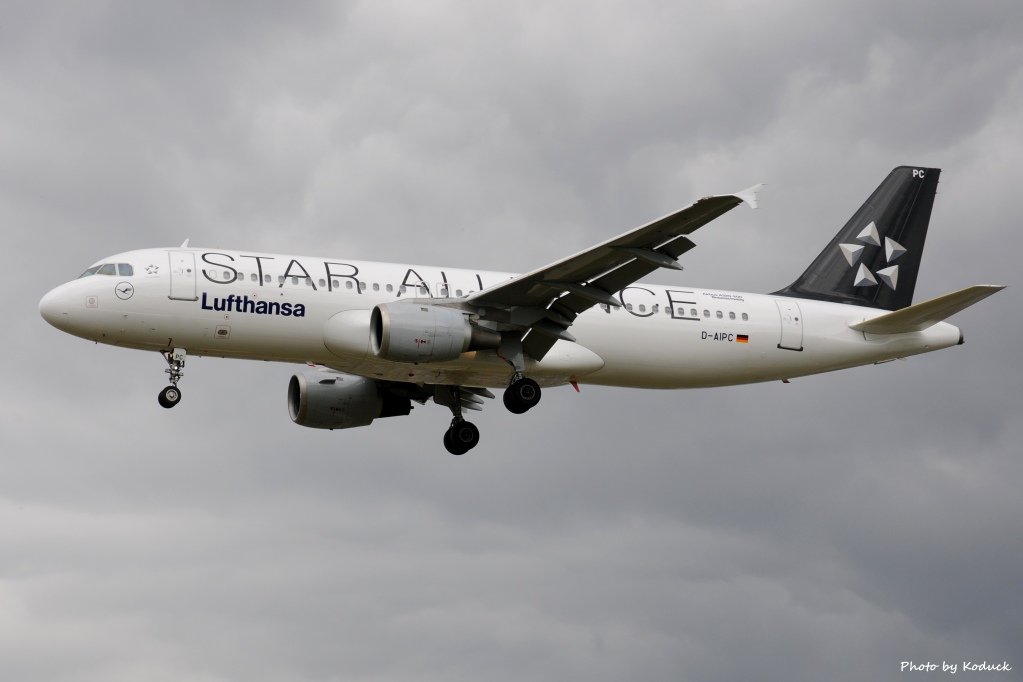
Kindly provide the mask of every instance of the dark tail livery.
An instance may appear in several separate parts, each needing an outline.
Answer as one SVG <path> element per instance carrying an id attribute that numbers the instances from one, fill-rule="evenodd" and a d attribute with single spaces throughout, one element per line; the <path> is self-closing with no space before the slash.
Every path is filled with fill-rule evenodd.
<path id="1" fill-rule="evenodd" d="M 797 280 L 774 295 L 779 295 L 846 303 L 890 310 L 898 310 L 911 305 L 939 176 L 941 169 L 903 166 L 894 169 Z"/>

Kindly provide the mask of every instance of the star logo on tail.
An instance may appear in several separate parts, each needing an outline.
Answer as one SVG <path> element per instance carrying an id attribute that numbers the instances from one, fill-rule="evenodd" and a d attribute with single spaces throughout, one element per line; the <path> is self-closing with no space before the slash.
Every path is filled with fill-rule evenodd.
<path id="1" fill-rule="evenodd" d="M 906 248 L 894 240 L 888 237 L 884 237 L 883 245 L 888 266 L 873 272 L 863 263 L 859 263 L 854 276 L 854 286 L 860 287 L 879 286 L 879 281 L 893 290 L 897 288 L 899 272 L 899 266 L 893 263 L 906 253 Z M 882 247 L 882 242 L 876 223 L 872 221 L 863 228 L 856 238 L 859 243 L 840 243 L 839 247 L 843 256 L 851 268 L 856 267 L 867 246 Z"/>

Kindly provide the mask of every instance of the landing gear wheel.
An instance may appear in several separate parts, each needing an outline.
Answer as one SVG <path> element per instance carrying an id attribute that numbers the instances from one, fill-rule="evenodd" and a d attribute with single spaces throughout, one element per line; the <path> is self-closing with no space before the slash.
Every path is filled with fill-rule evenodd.
<path id="1" fill-rule="evenodd" d="M 446 449 L 453 455 L 462 455 L 477 446 L 481 437 L 478 428 L 472 423 L 465 421 L 459 421 L 451 425 L 444 435 L 443 441 Z"/>
<path id="2" fill-rule="evenodd" d="M 173 407 L 179 403 L 181 399 L 181 391 L 175 386 L 167 386 L 158 394 L 158 401 L 161 406 L 168 409 Z"/>
<path id="3" fill-rule="evenodd" d="M 503 397 L 504 404 L 509 411 L 516 414 L 522 414 L 538 404 L 541 397 L 541 389 L 537 382 L 528 378 L 522 378 L 513 382 L 505 391 Z"/>

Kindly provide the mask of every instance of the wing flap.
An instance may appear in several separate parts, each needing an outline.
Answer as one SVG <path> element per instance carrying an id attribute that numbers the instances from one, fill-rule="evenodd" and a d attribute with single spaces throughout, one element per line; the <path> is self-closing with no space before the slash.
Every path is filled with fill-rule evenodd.
<path id="1" fill-rule="evenodd" d="M 887 335 L 920 331 L 936 324 L 1005 288 L 1000 285 L 975 285 L 964 289 L 850 325 L 852 329 L 867 333 Z"/>

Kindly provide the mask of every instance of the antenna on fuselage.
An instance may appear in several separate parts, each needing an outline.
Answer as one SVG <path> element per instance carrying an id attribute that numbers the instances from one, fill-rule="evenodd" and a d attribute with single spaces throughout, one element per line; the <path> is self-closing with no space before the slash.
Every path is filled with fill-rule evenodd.
<path id="1" fill-rule="evenodd" d="M 189 245 L 190 238 L 186 238 L 179 248 L 187 248 Z"/>

